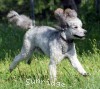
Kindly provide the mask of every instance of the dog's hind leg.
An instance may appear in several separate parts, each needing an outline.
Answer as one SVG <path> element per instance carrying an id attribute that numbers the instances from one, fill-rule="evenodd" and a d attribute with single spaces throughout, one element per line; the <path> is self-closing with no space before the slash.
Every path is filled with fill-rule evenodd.
<path id="1" fill-rule="evenodd" d="M 22 48 L 20 54 L 17 55 L 14 59 L 10 66 L 9 70 L 10 70 L 11 73 L 12 71 L 19 63 L 21 61 L 28 58 L 29 59 L 32 54 L 34 47 L 32 43 L 31 45 L 31 41 L 27 39 L 28 40 L 24 40 L 24 43 Z"/>
<path id="2" fill-rule="evenodd" d="M 30 65 L 31 64 L 33 51 L 36 50 L 34 49 L 36 48 L 32 49 L 26 59 L 26 63 Z"/>

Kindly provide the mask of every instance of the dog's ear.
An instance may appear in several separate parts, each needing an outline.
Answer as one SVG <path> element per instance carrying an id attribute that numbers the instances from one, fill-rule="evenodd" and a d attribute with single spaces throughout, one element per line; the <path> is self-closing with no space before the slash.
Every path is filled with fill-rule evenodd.
<path id="1" fill-rule="evenodd" d="M 54 11 L 54 15 L 57 16 L 64 15 L 64 10 L 60 8 L 58 8 Z"/>
<path id="2" fill-rule="evenodd" d="M 58 21 L 59 21 L 60 25 L 61 25 L 65 26 L 66 24 L 66 18 L 64 12 L 64 10 L 60 8 L 59 8 L 55 10 L 54 13 L 55 16 Z"/>
<path id="3" fill-rule="evenodd" d="M 65 17 L 68 18 L 69 17 L 70 18 L 74 18 L 72 17 L 76 18 L 77 16 L 77 12 L 74 10 L 70 9 L 66 9 L 64 12 Z"/>
<path id="4" fill-rule="evenodd" d="M 56 9 L 54 12 L 55 18 L 59 21 L 63 20 L 64 14 L 64 10 L 60 8 Z"/>

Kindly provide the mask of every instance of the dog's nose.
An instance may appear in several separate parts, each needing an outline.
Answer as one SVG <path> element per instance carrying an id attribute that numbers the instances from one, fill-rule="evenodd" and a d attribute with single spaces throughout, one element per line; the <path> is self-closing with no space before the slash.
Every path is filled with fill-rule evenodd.
<path id="1" fill-rule="evenodd" d="M 86 34 L 87 32 L 85 29 L 84 33 Z"/>

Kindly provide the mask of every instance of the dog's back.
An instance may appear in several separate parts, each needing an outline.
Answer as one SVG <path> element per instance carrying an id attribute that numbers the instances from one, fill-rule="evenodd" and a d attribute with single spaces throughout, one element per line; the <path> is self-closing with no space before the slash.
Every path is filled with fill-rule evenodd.
<path id="1" fill-rule="evenodd" d="M 37 47 L 42 48 L 40 49 L 44 51 L 43 52 L 49 56 L 49 50 L 48 52 L 49 48 L 49 43 L 50 39 L 55 32 L 56 34 L 57 30 L 56 29 L 48 26 L 41 26 L 39 27 L 37 26 L 27 31 L 27 33 L 25 35 L 25 40 L 28 39 L 30 40 L 35 47 Z"/>

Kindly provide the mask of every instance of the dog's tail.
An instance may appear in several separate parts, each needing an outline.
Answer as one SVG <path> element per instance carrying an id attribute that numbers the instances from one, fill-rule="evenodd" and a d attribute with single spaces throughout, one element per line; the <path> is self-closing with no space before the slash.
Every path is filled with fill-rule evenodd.
<path id="1" fill-rule="evenodd" d="M 33 22 L 30 18 L 24 15 L 19 15 L 16 11 L 12 10 L 14 11 L 10 11 L 7 16 L 8 21 L 21 28 L 26 31 L 29 29 L 30 29 L 34 27 Z"/>

